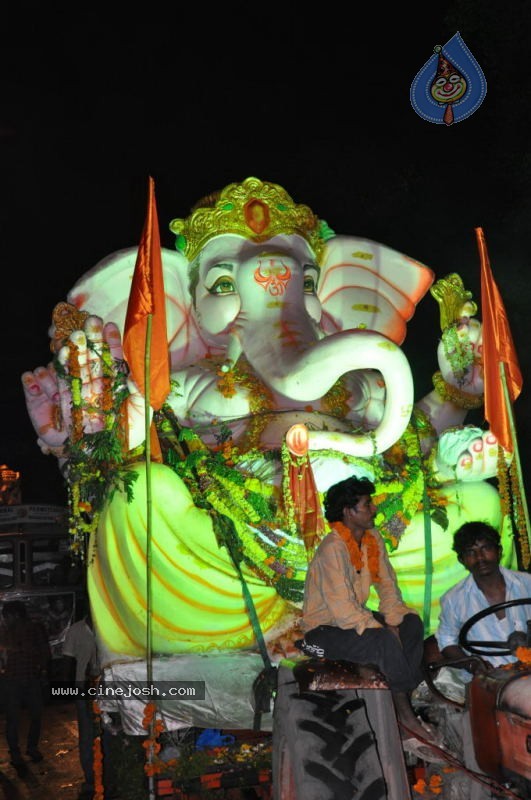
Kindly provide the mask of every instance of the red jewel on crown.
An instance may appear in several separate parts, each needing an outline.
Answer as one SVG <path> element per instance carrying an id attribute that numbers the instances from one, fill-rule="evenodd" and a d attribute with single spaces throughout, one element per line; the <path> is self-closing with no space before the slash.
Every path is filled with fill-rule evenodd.
<path id="1" fill-rule="evenodd" d="M 256 234 L 261 234 L 268 227 L 270 220 L 270 214 L 268 206 L 258 199 L 251 199 L 244 205 L 244 216 L 247 226 Z"/>

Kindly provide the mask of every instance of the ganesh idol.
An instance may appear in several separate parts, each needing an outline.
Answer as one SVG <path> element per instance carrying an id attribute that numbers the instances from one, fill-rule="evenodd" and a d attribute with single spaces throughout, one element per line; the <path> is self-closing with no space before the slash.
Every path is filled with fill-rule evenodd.
<path id="1" fill-rule="evenodd" d="M 436 282 L 432 269 L 382 244 L 349 235 L 338 235 L 306 205 L 296 203 L 281 186 L 251 177 L 201 199 L 187 217 L 169 223 L 176 236 L 176 250 L 162 248 L 171 390 L 160 408 L 152 409 L 147 435 L 145 399 L 133 381 L 121 345 L 137 249 L 132 247 L 113 253 L 80 278 L 53 313 L 51 363 L 22 375 L 27 407 L 43 452 L 56 456 L 69 489 L 74 550 L 87 550 L 88 588 L 99 640 L 113 658 L 141 656 L 146 642 L 148 503 L 150 510 L 150 599 L 153 650 L 159 654 L 204 653 L 254 649 L 258 641 L 243 594 L 249 592 L 260 629 L 271 653 L 296 637 L 307 565 L 318 542 L 328 531 L 320 502 L 329 485 L 351 475 L 368 476 L 376 483 L 377 526 L 383 535 L 406 602 L 422 613 L 428 606 L 428 627 L 436 624 L 439 596 L 465 573 L 452 551 L 452 531 L 466 520 L 480 518 L 502 528 L 500 495 L 487 479 L 496 475 L 499 447 L 492 433 L 464 423 L 469 410 L 482 406 L 481 323 L 475 318 L 476 306 L 456 273 Z M 439 304 L 441 329 L 433 391 L 415 403 L 412 369 L 401 347 L 417 304 L 430 289 Z M 146 436 L 157 445 L 149 472 L 145 468 Z M 515 551 L 506 540 L 505 562 L 512 566 Z"/>

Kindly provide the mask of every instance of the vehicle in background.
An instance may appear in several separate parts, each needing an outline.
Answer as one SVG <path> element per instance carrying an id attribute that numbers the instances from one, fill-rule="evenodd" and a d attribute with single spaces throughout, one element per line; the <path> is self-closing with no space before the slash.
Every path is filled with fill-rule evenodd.
<path id="1" fill-rule="evenodd" d="M 52 680 L 61 654 L 62 644 L 69 626 L 80 617 L 78 608 L 86 595 L 84 568 L 72 559 L 68 526 L 68 513 L 66 508 L 53 505 L 20 505 L 0 506 L 0 612 L 4 603 L 13 600 L 23 601 L 31 618 L 43 624 L 48 634 L 52 656 Z"/>

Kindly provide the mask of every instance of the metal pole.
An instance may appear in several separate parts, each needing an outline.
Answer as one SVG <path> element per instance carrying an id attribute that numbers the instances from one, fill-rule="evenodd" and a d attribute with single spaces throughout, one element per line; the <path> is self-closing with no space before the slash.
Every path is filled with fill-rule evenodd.
<path id="1" fill-rule="evenodd" d="M 499 365 L 504 397 L 507 410 L 513 446 L 514 458 L 514 462 L 516 467 L 519 487 L 526 527 L 527 542 L 526 545 L 526 559 L 527 563 L 522 564 L 525 570 L 529 568 L 529 536 L 531 528 L 521 465 L 519 453 L 517 436 L 512 405 L 507 385 L 504 362 L 500 362 Z M 523 561 L 523 555 L 520 549 L 520 552 Z"/>
<path id="2" fill-rule="evenodd" d="M 146 512 L 147 516 L 146 539 L 146 666 L 148 686 L 151 687 L 153 678 L 152 651 L 152 582 L 151 578 L 152 558 L 152 508 L 151 485 L 151 442 L 150 431 L 151 427 L 150 410 L 150 375 L 152 314 L 148 314 L 147 319 L 145 349 L 145 456 L 146 482 Z M 150 774 L 148 778 L 149 798 L 155 800 L 155 777 Z M 149 735 L 152 737 L 155 721 L 155 714 L 153 714 L 150 721 Z M 148 765 L 152 762 L 154 751 L 150 750 L 148 754 Z M 151 692 L 147 702 L 152 702 Z"/>

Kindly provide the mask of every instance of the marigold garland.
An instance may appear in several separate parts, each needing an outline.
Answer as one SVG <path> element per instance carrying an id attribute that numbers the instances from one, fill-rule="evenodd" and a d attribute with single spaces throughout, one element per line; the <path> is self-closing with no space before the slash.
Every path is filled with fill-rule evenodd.
<path id="1" fill-rule="evenodd" d="M 430 505 L 430 518 L 445 531 L 448 524 L 446 507 L 447 501 L 445 496 L 433 482 L 433 465 L 431 460 L 434 450 L 423 456 L 421 442 L 430 442 L 435 435 L 433 428 L 422 411 L 414 409 L 412 418 L 400 440 L 383 454 L 383 461 L 373 459 L 374 479 L 376 491 L 373 500 L 377 508 L 375 524 L 384 539 L 389 550 L 393 551 L 397 549 L 402 535 L 416 513 L 422 510 L 425 482 Z"/>
<path id="2" fill-rule="evenodd" d="M 351 394 L 345 387 L 345 383 L 344 378 L 340 378 L 322 398 L 321 403 L 323 411 L 339 419 L 345 418 L 350 410 L 348 404 Z"/>
<path id="3" fill-rule="evenodd" d="M 289 450 L 284 440 L 281 447 L 282 477 L 283 518 L 282 522 L 285 528 L 290 534 L 294 536 L 298 534 L 298 526 L 296 520 L 296 514 L 290 489 L 289 478 L 291 465 L 301 468 L 305 464 L 306 456 L 299 457 L 292 454 Z"/>
<path id="4" fill-rule="evenodd" d="M 509 518 L 516 538 L 523 569 L 529 569 L 531 559 L 525 514 L 523 508 L 520 482 L 517 468 L 514 458 L 507 467 L 505 450 L 498 443 L 497 468 L 498 490 L 500 497 L 502 516 Z"/>
<path id="5" fill-rule="evenodd" d="M 93 800 L 104 800 L 103 764 L 103 757 L 101 735 L 101 710 L 97 701 L 93 701 L 92 706 L 96 729 L 100 732 L 94 737 L 93 746 L 93 763 L 94 785 L 94 791 Z"/>
<path id="6" fill-rule="evenodd" d="M 191 451 L 183 460 L 171 451 L 167 452 L 167 461 L 187 485 L 197 506 L 208 511 L 211 517 L 215 533 L 220 545 L 224 545 L 227 534 L 231 538 L 233 546 L 251 570 L 268 585 L 274 586 L 281 597 L 296 602 L 301 601 L 307 564 L 303 543 L 296 536 L 280 535 L 274 529 L 278 524 L 278 491 L 272 486 L 254 477 L 244 469 L 238 469 L 239 460 L 246 462 L 259 458 L 265 461 L 278 457 L 278 453 L 247 452 L 243 454 L 232 451 L 232 465 L 226 461 L 222 450 L 213 453 L 204 446 L 196 433 L 188 429 L 183 434 L 187 445 L 193 444 Z M 228 530 L 227 523 L 232 527 L 232 532 Z"/>
<path id="7" fill-rule="evenodd" d="M 428 784 L 424 778 L 419 778 L 412 788 L 414 793 L 422 796 L 429 800 L 429 798 L 434 796 L 436 797 L 442 793 L 443 789 L 443 780 L 441 775 L 437 774 L 431 774 Z"/>
<path id="8" fill-rule="evenodd" d="M 528 570 L 531 564 L 531 557 L 526 518 L 522 497 L 521 486 L 516 462 L 513 458 L 509 468 L 509 472 L 511 483 L 513 506 L 513 518 L 515 522 L 516 532 L 518 536 L 518 541 L 523 569 Z"/>
<path id="9" fill-rule="evenodd" d="M 479 408 L 484 404 L 484 394 L 478 395 L 464 391 L 445 381 L 440 371 L 436 371 L 433 375 L 432 379 L 434 388 L 436 392 L 442 400 L 451 402 L 460 408 L 468 410 Z"/>
<path id="10" fill-rule="evenodd" d="M 108 343 L 103 343 L 98 354 L 101 361 L 101 392 L 95 397 L 85 396 L 79 361 L 79 351 L 74 343 L 69 343 L 69 356 L 67 369 L 55 357 L 54 366 L 58 375 L 69 384 L 72 400 L 72 429 L 70 440 L 63 450 L 67 460 L 66 473 L 69 497 L 71 548 L 72 554 L 84 561 L 89 536 L 97 529 L 100 512 L 104 504 L 118 487 L 123 487 L 130 498 L 136 474 L 126 469 L 123 448 L 123 433 L 121 429 L 121 413 L 124 399 L 127 395 L 126 379 L 127 369 L 124 361 L 115 364 Z M 84 433 L 85 420 L 103 419 L 103 430 L 93 433 Z M 95 346 L 90 342 L 86 342 L 89 349 Z"/>
<path id="11" fill-rule="evenodd" d="M 531 665 L 531 648 L 522 646 L 517 648 L 514 655 L 518 658 L 521 663 L 527 665 Z"/>
<path id="12" fill-rule="evenodd" d="M 363 535 L 360 543 L 362 548 L 360 548 L 349 528 L 340 521 L 336 521 L 331 524 L 332 529 L 336 531 L 347 546 L 349 553 L 351 562 L 358 573 L 363 567 L 363 545 L 366 549 L 367 559 L 367 565 L 373 582 L 379 582 L 380 578 L 379 573 L 379 548 L 375 537 L 370 531 L 366 530 Z"/>
<path id="13" fill-rule="evenodd" d="M 235 447 L 230 426 L 221 424 L 218 447 L 213 451 L 205 446 L 194 431 L 186 429 L 195 439 L 183 448 L 180 443 L 182 430 L 168 405 L 154 418 L 164 445 L 164 459 L 185 481 L 192 492 L 196 505 L 226 515 L 234 521 L 235 531 L 247 564 L 287 599 L 300 601 L 304 580 L 305 562 L 298 556 L 305 553 L 294 540 L 300 538 L 293 509 L 290 505 L 289 492 L 283 491 L 285 503 L 280 509 L 278 491 L 263 481 L 256 482 L 246 465 L 258 458 L 280 459 L 282 466 L 282 488 L 285 488 L 291 457 L 286 448 L 266 454 L 249 447 L 251 441 L 258 443 L 260 434 L 270 417 L 274 401 L 242 356 L 231 376 L 248 393 L 251 413 L 247 433 L 239 447 Z M 71 382 L 74 410 L 78 429 L 81 416 L 104 415 L 104 430 L 96 434 L 86 434 L 77 441 L 71 441 L 67 449 L 67 472 L 73 552 L 83 557 L 88 539 L 97 528 L 100 510 L 117 488 L 123 488 L 130 500 L 136 474 L 128 470 L 121 439 L 122 406 L 126 393 L 126 365 L 115 363 L 105 344 L 101 352 L 103 391 L 94 407 L 83 395 L 73 348 L 69 374 L 63 368 L 62 376 Z M 360 460 L 326 449 L 321 455 L 340 459 L 354 465 L 359 462 L 373 473 L 377 490 L 375 496 L 378 511 L 375 522 L 389 550 L 395 550 L 406 527 L 421 508 L 424 480 L 422 453 L 414 426 L 410 424 L 400 441 L 384 455 Z M 325 411 L 341 418 L 349 395 L 339 380 L 321 403 Z M 442 494 L 428 489 L 433 520 L 445 527 L 445 511 L 441 504 Z M 274 541 L 273 530 L 278 525 L 289 534 L 288 548 Z M 423 417 L 413 411 L 417 427 L 422 428 Z M 422 431 L 423 438 L 431 434 L 426 423 Z M 215 360 L 209 360 L 209 368 L 220 368 Z M 242 470 L 239 466 L 240 461 L 246 462 Z M 179 390 L 172 382 L 172 391 Z M 222 380 L 227 374 L 220 371 Z"/>
<path id="14" fill-rule="evenodd" d="M 79 365 L 78 347 L 71 341 L 69 348 L 69 357 L 68 362 L 72 403 L 72 431 L 71 435 L 72 441 L 77 442 L 82 438 L 83 432 L 82 393 L 82 385 L 80 363 Z"/>
<path id="15" fill-rule="evenodd" d="M 442 341 L 445 355 L 450 365 L 455 378 L 461 382 L 469 372 L 476 359 L 475 357 L 473 344 L 467 336 L 461 338 L 459 335 L 459 320 L 454 320 L 442 333 Z"/>
<path id="16" fill-rule="evenodd" d="M 196 432 L 186 427 L 177 436 L 187 444 L 188 455 L 182 453 L 173 441 L 165 453 L 166 461 L 186 483 L 197 506 L 209 510 L 219 542 L 223 544 L 223 531 L 218 532 L 220 514 L 232 520 L 236 544 L 246 564 L 260 580 L 275 588 L 282 598 L 295 602 L 301 602 L 307 565 L 307 554 L 297 530 L 292 509 L 290 515 L 289 494 L 284 491 L 284 506 L 280 512 L 278 491 L 272 484 L 254 478 L 248 467 L 262 460 L 261 474 L 274 474 L 279 455 L 282 466 L 282 484 L 287 480 L 291 457 L 285 445 L 278 451 L 240 451 L 231 447 L 229 462 L 223 449 L 226 434 L 220 435 L 221 449 L 214 453 L 205 446 Z M 373 498 L 377 508 L 376 525 L 390 552 L 398 547 L 401 536 L 415 514 L 421 509 L 424 483 L 430 476 L 425 474 L 419 437 L 429 437 L 434 433 L 421 412 L 414 411 L 414 419 L 398 443 L 381 457 L 360 459 L 327 449 L 320 452 L 321 456 L 350 464 L 354 468 L 373 471 L 376 492 Z M 431 519 L 445 529 L 447 525 L 445 496 L 434 487 L 428 486 Z M 280 526 L 286 534 L 280 536 L 275 528 Z M 169 421 L 173 413 L 167 409 L 165 415 Z M 266 468 L 269 460 L 273 462 L 271 469 Z M 175 420 L 173 426 L 178 432 L 178 425 Z"/>
<path id="17" fill-rule="evenodd" d="M 291 457 L 286 448 L 266 453 L 249 447 L 251 441 L 257 443 L 274 407 L 273 399 L 242 357 L 229 378 L 248 392 L 251 413 L 247 433 L 238 448 L 234 444 L 230 427 L 221 425 L 217 451 L 207 448 L 193 430 L 185 429 L 194 440 L 181 447 L 181 429 L 168 405 L 155 418 L 164 447 L 164 459 L 183 479 L 191 491 L 197 506 L 209 511 L 218 534 L 218 517 L 222 515 L 233 521 L 235 539 L 246 563 L 260 579 L 275 587 L 283 598 L 296 602 L 301 601 L 307 560 L 288 493 L 284 492 L 285 506 L 280 509 L 278 488 L 253 477 L 248 465 L 259 459 L 282 463 L 282 483 L 284 488 Z M 122 447 L 120 423 L 122 407 L 126 393 L 126 365 L 115 363 L 105 344 L 101 353 L 103 391 L 94 407 L 83 396 L 73 350 L 70 368 L 75 420 L 95 414 L 104 415 L 104 432 L 84 436 L 67 447 L 70 517 L 73 551 L 83 557 L 88 538 L 97 527 L 100 510 L 116 489 L 123 487 L 130 499 L 136 474 L 128 470 Z M 321 456 L 337 459 L 372 472 L 376 489 L 374 498 L 378 511 L 375 522 L 389 550 L 395 550 L 405 529 L 422 506 L 423 489 L 429 468 L 422 455 L 417 427 L 424 441 L 435 435 L 424 415 L 414 410 L 415 426 L 411 423 L 397 444 L 382 456 L 358 459 L 330 450 L 323 450 Z M 324 411 L 340 418 L 345 415 L 348 396 L 342 381 L 338 382 L 321 402 Z M 432 520 L 445 528 L 444 496 L 434 487 L 428 487 Z M 219 370 L 220 392 L 232 390 L 222 382 L 228 375 Z M 287 533 L 285 540 L 274 531 L 277 525 Z M 70 380 L 63 367 L 62 377 Z M 209 367 L 220 366 L 211 360 Z"/>
<path id="18" fill-rule="evenodd" d="M 146 703 L 142 723 L 142 727 L 149 733 L 142 745 L 146 752 L 146 762 L 144 766 L 144 771 L 149 777 L 162 772 L 168 767 L 168 762 L 165 762 L 158 758 L 158 754 L 161 749 L 161 745 L 158 739 L 160 735 L 165 729 L 164 723 L 160 719 L 156 719 L 157 707 L 153 701 Z"/>

